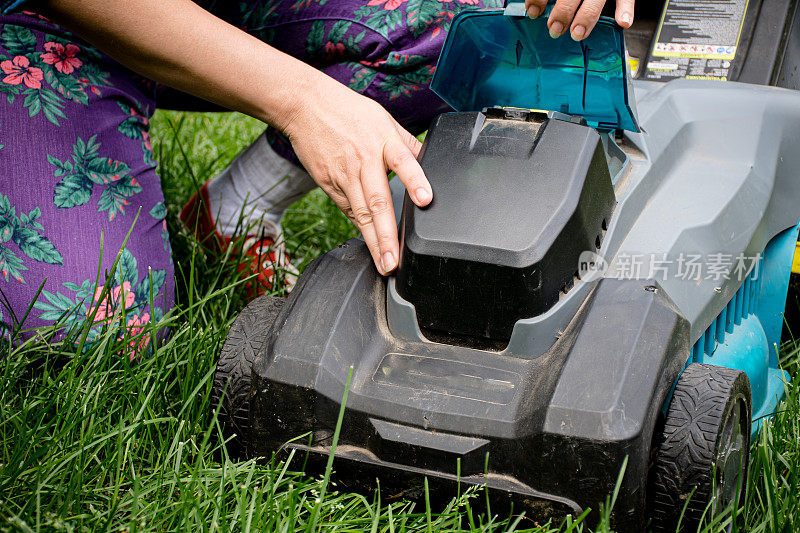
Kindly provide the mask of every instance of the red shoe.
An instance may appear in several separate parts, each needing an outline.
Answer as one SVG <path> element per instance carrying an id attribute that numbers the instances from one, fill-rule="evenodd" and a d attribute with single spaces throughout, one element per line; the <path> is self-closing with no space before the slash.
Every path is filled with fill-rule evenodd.
<path id="1" fill-rule="evenodd" d="M 181 210 L 179 217 L 187 229 L 194 234 L 203 247 L 216 254 L 223 254 L 234 244 L 242 243 L 241 249 L 231 250 L 245 259 L 237 268 L 243 277 L 248 277 L 257 272 L 257 277 L 245 283 L 248 294 L 253 298 L 274 290 L 276 284 L 291 290 L 297 280 L 298 272 L 291 263 L 286 253 L 285 245 L 281 237 L 280 228 L 270 221 L 264 220 L 260 226 L 260 234 L 247 234 L 242 242 L 242 237 L 234 239 L 221 235 L 217 230 L 211 213 L 207 183 L 204 183 Z"/>

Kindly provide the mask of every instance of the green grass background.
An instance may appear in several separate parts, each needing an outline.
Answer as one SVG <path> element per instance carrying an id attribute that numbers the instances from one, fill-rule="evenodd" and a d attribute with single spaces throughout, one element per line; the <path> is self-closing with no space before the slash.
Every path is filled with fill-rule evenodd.
<path id="1" fill-rule="evenodd" d="M 215 419 L 209 412 L 209 393 L 216 359 L 229 326 L 245 302 L 231 261 L 202 255 L 195 242 L 181 231 L 176 215 L 198 185 L 224 168 L 231 159 L 263 130 L 263 125 L 240 115 L 159 112 L 153 120 L 152 133 L 169 212 L 168 219 L 177 273 L 177 309 L 148 332 L 155 342 L 158 331 L 171 330 L 150 357 L 128 360 L 126 342 L 113 327 L 91 348 L 78 354 L 71 340 L 53 343 L 47 330 L 23 344 L 4 347 L 10 352 L 0 360 L 0 531 L 10 531 L 422 531 L 609 531 L 606 512 L 600 525 L 574 520 L 564 523 L 537 523 L 529 517 L 494 516 L 472 510 L 477 493 L 463 495 L 442 510 L 419 503 L 381 501 L 381 495 L 338 494 L 336 487 L 298 473 L 303 460 L 230 462 L 219 449 Z M 787 400 L 753 445 L 745 509 L 739 510 L 746 531 L 800 531 L 800 392 L 791 385 Z M 292 206 L 284 222 L 288 247 L 301 270 L 313 258 L 356 234 L 354 228 L 319 190 Z M 781 349 L 783 366 L 797 377 L 799 344 L 788 341 Z M 706 529 L 723 530 L 729 517 Z M 563 472 L 566 480 L 581 473 Z"/>

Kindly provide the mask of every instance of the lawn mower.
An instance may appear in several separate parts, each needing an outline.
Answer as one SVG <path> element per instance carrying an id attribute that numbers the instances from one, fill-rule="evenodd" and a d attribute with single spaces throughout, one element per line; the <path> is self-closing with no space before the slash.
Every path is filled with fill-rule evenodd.
<path id="1" fill-rule="evenodd" d="M 674 531 L 680 518 L 686 530 L 739 504 L 745 488 L 750 441 L 784 396 L 788 375 L 779 368 L 778 351 L 800 213 L 800 93 L 775 86 L 794 87 L 800 43 L 795 27 L 796 1 L 728 2 L 712 27 L 690 32 L 692 5 L 707 20 L 709 2 L 662 2 L 653 18 L 642 12 L 627 38 L 611 18 L 602 18 L 587 40 L 551 39 L 544 18 L 528 19 L 520 2 L 502 9 L 464 11 L 453 20 L 431 87 L 455 110 L 435 117 L 418 158 L 434 190 L 434 201 L 424 209 L 397 195 L 401 256 L 396 275 L 379 276 L 363 241 L 354 239 L 310 263 L 287 299 L 263 297 L 252 302 L 234 322 L 217 365 L 212 398 L 232 451 L 248 457 L 269 457 L 277 450 L 301 452 L 313 466 L 333 455 L 340 490 L 380 489 L 412 499 L 426 482 L 431 494 L 449 498 L 469 486 L 485 487 L 490 496 L 537 520 L 594 511 L 617 489 L 610 520 L 618 531 Z M 333 438 L 348 379 L 349 393 L 335 450 Z"/>

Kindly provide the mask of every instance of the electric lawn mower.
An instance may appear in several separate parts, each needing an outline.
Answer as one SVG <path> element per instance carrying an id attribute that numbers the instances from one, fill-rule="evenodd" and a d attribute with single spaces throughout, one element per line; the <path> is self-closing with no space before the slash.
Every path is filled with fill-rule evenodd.
<path id="1" fill-rule="evenodd" d="M 233 449 L 246 456 L 269 456 L 277 450 L 297 450 L 318 462 L 327 458 L 351 366 L 352 380 L 334 462 L 343 490 L 396 485 L 411 497 L 426 477 L 438 495 L 454 496 L 457 485 L 486 485 L 490 494 L 535 517 L 577 515 L 607 499 L 624 469 L 612 518 L 616 530 L 674 530 L 681 513 L 687 529 L 735 504 L 744 491 L 751 438 L 781 400 L 789 377 L 777 364 L 783 314 L 800 216 L 800 93 L 771 85 L 797 88 L 792 68 L 800 61 L 800 33 L 795 30 L 796 2 L 742 0 L 734 44 L 686 44 L 670 24 L 690 2 L 665 2 L 659 20 L 642 17 L 627 38 L 643 64 L 632 80 L 622 29 L 603 17 L 587 40 L 550 39 L 545 18 L 528 19 L 521 3 L 499 10 L 467 10 L 454 19 L 431 86 L 456 112 L 440 114 L 429 129 L 419 160 L 434 190 L 434 201 L 424 210 L 398 196 L 401 260 L 395 276 L 379 276 L 364 243 L 356 238 L 310 263 L 288 298 L 259 297 L 235 321 L 221 354 L 214 381 L 213 400 Z M 763 27 L 770 24 L 787 28 L 781 41 Z"/>

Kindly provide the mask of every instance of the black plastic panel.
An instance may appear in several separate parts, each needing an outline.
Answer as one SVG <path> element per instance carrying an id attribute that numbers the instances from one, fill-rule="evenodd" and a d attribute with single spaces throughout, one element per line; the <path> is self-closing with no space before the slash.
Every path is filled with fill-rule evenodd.
<path id="1" fill-rule="evenodd" d="M 434 201 L 423 210 L 406 200 L 401 223 L 401 260 L 397 276 L 399 294 L 415 306 L 420 327 L 448 334 L 507 341 L 518 319 L 536 316 L 548 310 L 574 282 L 581 252 L 595 250 L 615 202 L 611 179 L 599 133 L 584 125 L 531 113 L 515 113 L 515 120 L 476 113 L 441 114 L 430 129 L 420 162 L 434 190 Z"/>
<path id="2" fill-rule="evenodd" d="M 354 371 L 337 454 L 351 461 L 348 469 L 340 462 L 336 472 L 353 475 L 352 490 L 373 479 L 364 479 L 363 468 L 369 467 L 381 474 L 381 487 L 408 475 L 454 482 L 460 471 L 462 484 L 487 484 L 500 492 L 516 495 L 517 511 L 526 510 L 535 516 L 597 506 L 613 489 L 623 460 L 628 457 L 628 467 L 615 509 L 614 520 L 618 531 L 642 531 L 644 489 L 653 431 L 663 404 L 689 353 L 689 326 L 666 295 L 649 281 L 603 279 L 550 351 L 540 357 L 529 359 L 461 347 L 402 340 L 391 335 L 384 316 L 385 284 L 376 273 L 363 242 L 355 241 L 324 256 L 311 272 L 306 272 L 275 323 L 266 353 L 260 355 L 254 367 L 251 424 L 255 431 L 248 447 L 253 456 L 267 456 L 288 441 L 311 430 L 313 438 L 294 441 L 290 448 L 328 454 L 349 367 Z"/>

